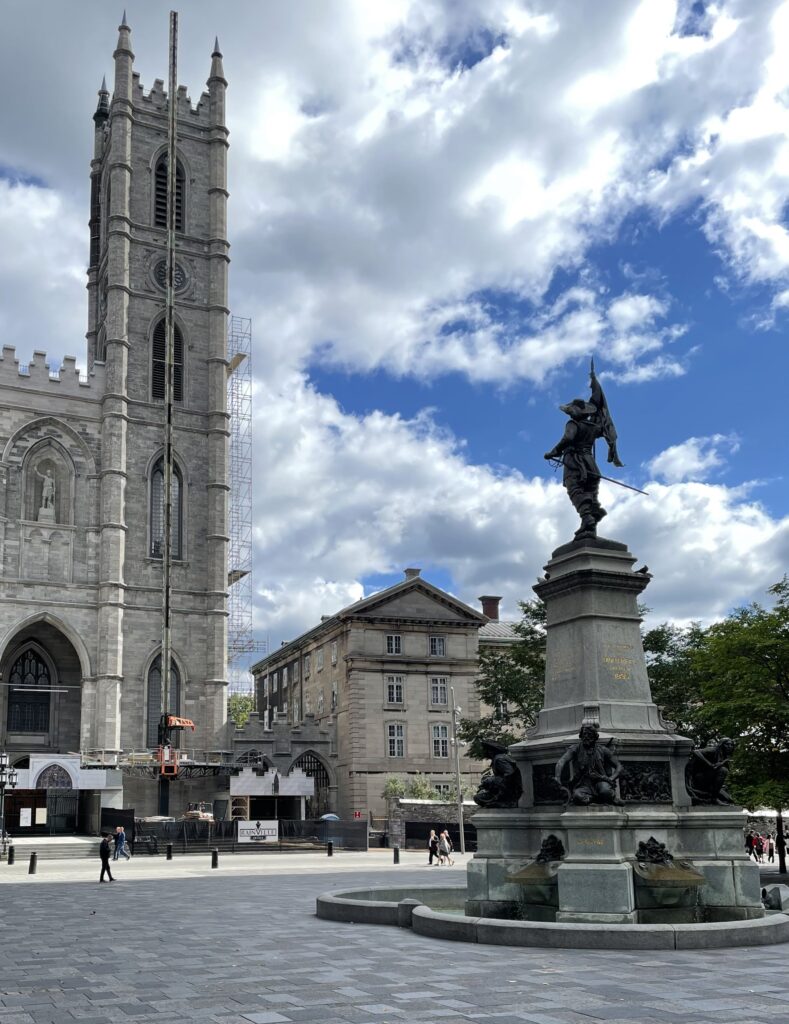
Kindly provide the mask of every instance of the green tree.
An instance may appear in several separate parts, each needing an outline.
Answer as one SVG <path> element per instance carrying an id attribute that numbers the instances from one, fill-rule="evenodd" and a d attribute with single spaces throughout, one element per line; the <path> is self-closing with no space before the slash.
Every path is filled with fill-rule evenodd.
<path id="1" fill-rule="evenodd" d="M 229 695 L 228 700 L 228 716 L 234 723 L 237 728 L 242 728 L 248 720 L 250 715 L 255 709 L 255 698 L 253 694 L 241 693 L 234 693 Z"/>
<path id="2" fill-rule="evenodd" d="M 699 744 L 707 739 L 705 723 L 699 717 L 703 702 L 701 688 L 701 680 L 695 658 L 704 643 L 706 632 L 697 622 L 683 628 L 669 623 L 663 623 L 643 634 L 643 645 L 652 697 L 667 719 L 676 724 L 676 733 L 690 737 Z"/>
<path id="3" fill-rule="evenodd" d="M 506 745 L 522 740 L 525 729 L 534 723 L 543 702 L 545 654 L 545 608 L 540 600 L 519 603 L 523 618 L 512 627 L 520 638 L 515 644 L 504 649 L 480 647 L 479 672 L 476 683 L 478 694 L 484 712 L 479 719 L 461 718 L 458 737 L 468 743 L 471 756 L 482 757 L 480 740 L 492 739 Z"/>
<path id="4" fill-rule="evenodd" d="M 710 627 L 695 660 L 700 675 L 703 704 L 699 711 L 699 720 L 710 734 L 730 736 L 738 741 L 729 781 L 732 794 L 738 801 L 753 809 L 763 805 L 780 810 L 789 806 L 789 578 L 785 578 L 768 592 L 776 598 L 774 607 L 767 609 L 755 603 L 737 610 L 725 620 Z M 784 850 L 781 842 L 779 852 L 784 872 Z"/>
<path id="5" fill-rule="evenodd" d="M 389 775 L 386 780 L 382 792 L 382 796 L 387 800 L 392 800 L 404 797 L 406 793 L 406 786 L 405 781 L 402 777 L 394 775 Z"/>
<path id="6" fill-rule="evenodd" d="M 442 800 L 441 796 L 427 777 L 421 773 L 417 773 L 409 776 L 406 783 L 406 796 L 411 799 L 420 800 Z"/>

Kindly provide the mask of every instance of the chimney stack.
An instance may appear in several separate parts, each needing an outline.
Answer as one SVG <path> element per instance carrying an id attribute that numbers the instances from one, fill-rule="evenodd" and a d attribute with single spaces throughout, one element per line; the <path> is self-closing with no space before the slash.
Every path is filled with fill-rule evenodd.
<path id="1" fill-rule="evenodd" d="M 484 595 L 477 598 L 481 602 L 483 614 L 489 619 L 495 621 L 499 621 L 499 604 L 502 598 L 499 596 Z"/>
<path id="2" fill-rule="evenodd" d="M 421 574 L 421 568 L 415 568 L 411 567 L 404 570 L 405 579 L 411 579 L 418 578 Z"/>

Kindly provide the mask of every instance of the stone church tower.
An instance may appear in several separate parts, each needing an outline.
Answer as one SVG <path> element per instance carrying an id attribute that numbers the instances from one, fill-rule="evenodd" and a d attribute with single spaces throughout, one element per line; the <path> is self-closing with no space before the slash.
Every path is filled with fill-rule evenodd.
<path id="1" fill-rule="evenodd" d="M 71 356 L 53 373 L 43 352 L 35 352 L 29 365 L 20 364 L 13 347 L 4 346 L 0 366 L 0 644 L 0 746 L 21 771 L 8 822 L 21 834 L 20 817 L 34 821 L 56 768 L 61 790 L 103 792 L 100 803 L 155 813 L 156 782 L 90 767 L 155 748 L 161 686 L 164 372 L 168 97 L 160 79 L 146 93 L 134 70 L 130 29 L 123 19 L 115 52 L 113 95 L 102 85 L 94 118 L 88 282 L 88 375 L 80 375 Z M 195 750 L 220 751 L 226 744 L 226 630 L 228 469 L 227 352 L 226 85 L 218 44 L 213 51 L 207 92 L 193 106 L 184 87 L 178 89 L 177 233 L 173 525 L 173 698 L 170 709 L 194 720 L 197 731 L 182 742 Z M 177 786 L 173 788 L 173 813 L 180 800 Z"/>

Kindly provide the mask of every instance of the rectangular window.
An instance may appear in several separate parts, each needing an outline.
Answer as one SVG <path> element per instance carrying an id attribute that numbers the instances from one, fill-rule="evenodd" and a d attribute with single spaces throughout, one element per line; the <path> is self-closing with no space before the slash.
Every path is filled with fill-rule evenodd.
<path id="1" fill-rule="evenodd" d="M 272 674 L 272 691 L 276 693 L 277 691 L 278 693 L 279 675 L 277 671 Z"/>
<path id="2" fill-rule="evenodd" d="M 323 669 L 324 659 L 324 651 L 322 647 L 317 650 L 316 656 L 316 670 L 319 671 Z"/>
<path id="3" fill-rule="evenodd" d="M 447 677 L 440 676 L 438 677 L 431 677 L 431 705 L 447 705 Z"/>
<path id="4" fill-rule="evenodd" d="M 437 656 L 444 657 L 446 654 L 446 644 L 445 637 L 441 636 L 431 636 L 429 639 L 429 652 L 431 656 Z"/>
<path id="5" fill-rule="evenodd" d="M 388 704 L 403 704 L 404 681 L 404 677 L 400 675 L 390 675 L 386 677 L 386 699 Z"/>
<path id="6" fill-rule="evenodd" d="M 299 674 L 300 664 L 299 660 L 295 660 L 292 665 L 292 671 L 294 683 L 299 681 Z"/>
<path id="7" fill-rule="evenodd" d="M 287 686 L 288 682 L 289 673 L 287 665 L 285 666 L 282 671 L 283 686 Z"/>
<path id="8" fill-rule="evenodd" d="M 337 665 L 338 647 L 337 641 L 331 642 L 331 665 Z"/>
<path id="9" fill-rule="evenodd" d="M 405 756 L 405 750 L 404 727 L 402 724 L 390 724 L 387 726 L 388 738 L 388 755 L 391 757 L 399 757 L 401 758 Z"/>
<path id="10" fill-rule="evenodd" d="M 337 683 L 333 682 L 332 686 L 331 697 L 331 709 L 332 711 L 336 710 L 338 702 L 337 689 Z"/>
<path id="11" fill-rule="evenodd" d="M 262 693 L 265 698 L 268 695 L 269 687 L 269 677 L 265 676 L 263 679 Z"/>
<path id="12" fill-rule="evenodd" d="M 311 658 L 309 654 L 304 657 L 304 674 L 305 678 L 310 677 L 311 663 Z"/>
<path id="13" fill-rule="evenodd" d="M 451 783 L 443 782 L 435 782 L 434 787 L 441 797 L 446 798 L 451 798 L 453 794 L 453 788 Z"/>
<path id="14" fill-rule="evenodd" d="M 401 636 L 398 634 L 390 634 L 386 636 L 386 653 L 392 655 L 398 655 L 402 653 L 401 646 Z"/>
<path id="15" fill-rule="evenodd" d="M 323 715 L 324 711 L 324 692 L 322 688 L 318 691 L 317 702 L 317 711 L 318 715 Z"/>
<path id="16" fill-rule="evenodd" d="M 299 699 L 295 698 L 292 703 L 293 715 L 293 724 L 298 724 L 300 721 L 300 704 Z"/>
<path id="17" fill-rule="evenodd" d="M 431 726 L 433 757 L 440 758 L 447 758 L 449 755 L 449 745 L 448 726 L 439 724 Z"/>
<path id="18" fill-rule="evenodd" d="M 267 708 L 264 712 L 264 730 L 268 731 L 270 728 L 270 710 Z"/>
<path id="19" fill-rule="evenodd" d="M 304 696 L 304 707 L 305 715 L 310 715 L 312 710 L 311 705 L 311 696 L 308 690 Z"/>

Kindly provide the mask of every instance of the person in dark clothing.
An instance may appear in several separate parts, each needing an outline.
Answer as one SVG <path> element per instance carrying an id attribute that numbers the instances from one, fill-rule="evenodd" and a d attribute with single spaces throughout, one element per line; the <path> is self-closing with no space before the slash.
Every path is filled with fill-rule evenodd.
<path id="1" fill-rule="evenodd" d="M 103 883 L 105 880 L 105 871 L 110 882 L 114 881 L 110 868 L 110 858 L 111 850 L 110 837 L 109 833 L 102 833 L 102 840 L 100 846 L 101 871 L 99 881 Z"/>
<path id="2" fill-rule="evenodd" d="M 439 864 L 439 842 L 435 830 L 431 830 L 428 841 L 429 859 L 428 864 L 433 866 L 435 857 L 435 863 Z"/>

